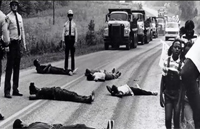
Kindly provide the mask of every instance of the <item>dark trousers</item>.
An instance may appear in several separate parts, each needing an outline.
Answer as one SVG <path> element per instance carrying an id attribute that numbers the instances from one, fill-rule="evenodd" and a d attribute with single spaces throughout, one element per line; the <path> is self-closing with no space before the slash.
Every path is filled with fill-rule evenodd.
<path id="1" fill-rule="evenodd" d="M 200 73 L 199 72 L 197 68 L 194 63 L 190 59 L 186 59 L 185 65 L 183 67 L 181 71 L 182 81 L 183 85 L 184 85 L 187 92 L 187 96 L 189 101 L 189 103 L 193 111 L 193 117 L 195 125 L 195 129 L 196 128 L 200 129 L 200 96 L 196 81 L 196 80 L 198 77 Z"/>
<path id="2" fill-rule="evenodd" d="M 10 83 L 11 79 L 12 72 L 13 70 L 13 92 L 18 92 L 19 77 L 20 63 L 21 58 L 20 47 L 20 42 L 22 41 L 14 40 L 12 41 L 11 42 L 9 46 L 10 51 L 7 54 L 7 62 L 6 69 L 5 82 L 4 93 L 6 94 L 10 94 L 11 86 L 11 81 Z"/>
<path id="3" fill-rule="evenodd" d="M 89 96 L 85 96 L 79 95 L 77 93 L 64 89 L 59 88 L 61 87 L 56 87 L 54 93 L 55 96 L 54 96 L 56 100 L 71 101 L 75 102 L 88 103 L 89 101 Z"/>
<path id="4" fill-rule="evenodd" d="M 165 125 L 167 129 L 172 129 L 172 115 L 173 117 L 174 129 L 179 129 L 180 127 L 180 106 L 178 102 L 178 98 L 174 99 L 169 98 L 166 94 L 165 97 Z"/>
<path id="5" fill-rule="evenodd" d="M 68 70 L 64 70 L 63 68 L 60 68 L 52 66 L 50 69 L 50 73 L 55 74 L 69 74 Z"/>
<path id="6" fill-rule="evenodd" d="M 66 71 L 68 68 L 68 64 L 69 52 L 70 50 L 71 60 L 71 70 L 74 70 L 75 68 L 75 58 L 74 60 L 75 49 L 74 45 L 75 41 L 75 36 L 70 36 L 72 37 L 66 36 L 65 37 L 65 67 L 64 65 Z"/>
<path id="7" fill-rule="evenodd" d="M 135 95 L 152 95 L 152 92 L 144 90 L 138 88 L 130 87 L 134 94 Z"/>

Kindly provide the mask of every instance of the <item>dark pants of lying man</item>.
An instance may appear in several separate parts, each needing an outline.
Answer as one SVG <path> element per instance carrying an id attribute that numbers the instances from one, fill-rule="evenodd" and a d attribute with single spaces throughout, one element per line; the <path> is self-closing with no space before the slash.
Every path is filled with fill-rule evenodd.
<path id="1" fill-rule="evenodd" d="M 157 92 L 147 91 L 143 89 L 140 88 L 138 84 L 137 87 L 138 88 L 132 87 L 128 86 L 130 85 L 125 84 L 125 85 L 118 86 L 114 85 L 111 86 L 113 87 L 107 86 L 106 85 L 107 90 L 112 94 L 110 95 L 120 97 L 127 96 L 142 95 L 153 95 L 157 96 L 158 93 Z"/>
<path id="2" fill-rule="evenodd" d="M 49 88 L 49 87 L 38 88 L 33 84 L 35 83 L 31 83 L 29 87 L 30 93 L 31 96 L 29 96 L 29 100 L 45 99 L 52 100 L 70 101 L 76 102 L 85 103 L 91 104 L 94 100 L 94 91 L 90 96 L 86 96 L 78 95 L 77 93 L 64 89 L 63 89 L 59 87 L 53 87 Z M 32 96 L 33 95 L 35 96 Z"/>
<path id="3" fill-rule="evenodd" d="M 75 72 L 76 68 L 74 71 L 70 70 L 71 69 L 65 70 L 66 69 L 56 67 L 51 65 L 52 64 L 45 65 L 41 65 L 38 60 L 34 60 L 34 62 L 33 63 L 36 68 L 37 73 L 45 74 L 49 74 L 47 73 L 52 74 L 61 74 L 68 75 L 72 76 Z"/>

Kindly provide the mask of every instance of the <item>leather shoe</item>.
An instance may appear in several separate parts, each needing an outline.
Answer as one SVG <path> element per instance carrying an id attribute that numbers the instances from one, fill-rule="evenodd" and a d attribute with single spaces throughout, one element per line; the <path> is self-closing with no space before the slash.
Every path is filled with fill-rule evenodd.
<path id="1" fill-rule="evenodd" d="M 3 97 L 8 98 L 12 98 L 10 94 L 5 94 L 5 96 Z"/>
<path id="2" fill-rule="evenodd" d="M 18 92 L 13 92 L 13 96 L 22 96 L 24 95 Z"/>
<path id="3" fill-rule="evenodd" d="M 0 120 L 4 120 L 4 117 L 1 113 L 0 116 Z"/>

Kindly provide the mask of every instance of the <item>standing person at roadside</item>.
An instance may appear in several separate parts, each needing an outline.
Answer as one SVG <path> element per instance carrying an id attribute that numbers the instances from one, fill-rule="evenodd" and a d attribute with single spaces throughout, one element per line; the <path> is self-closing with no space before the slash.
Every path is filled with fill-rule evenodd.
<path id="1" fill-rule="evenodd" d="M 6 16 L 0 9 L 0 85 L 1 87 L 1 83 L 2 67 L 2 62 L 4 51 L 8 52 L 9 51 L 9 47 L 8 46 L 10 41 L 9 37 L 9 33 L 7 28 L 8 26 L 6 18 Z M 4 117 L 0 112 L 0 120 L 3 120 L 4 118 Z M 1 8 L 2 1 L 0 0 L 0 8 Z"/>
<path id="2" fill-rule="evenodd" d="M 160 103 L 161 107 L 165 107 L 165 125 L 167 129 L 171 129 L 172 127 L 172 119 L 173 117 L 174 128 L 178 129 L 179 127 L 180 129 L 180 99 L 181 95 L 180 93 L 181 89 L 180 82 L 180 71 L 183 65 L 182 61 L 180 57 L 181 57 L 182 45 L 182 41 L 177 39 L 172 43 L 172 44 L 168 51 L 168 56 L 169 56 L 164 63 L 163 71 L 162 75 L 160 93 Z M 164 97 L 163 99 L 163 95 L 164 93 Z"/>
<path id="3" fill-rule="evenodd" d="M 75 60 L 74 56 L 75 52 L 75 48 L 77 44 L 77 36 L 78 36 L 77 32 L 77 28 L 75 22 L 73 20 L 73 11 L 71 10 L 69 10 L 67 14 L 68 14 L 68 20 L 64 25 L 64 27 L 62 37 L 62 43 L 64 40 L 65 44 L 65 62 L 64 66 L 65 70 L 68 70 L 68 64 L 69 52 L 70 50 L 71 60 L 71 70 L 73 71 L 75 68 Z"/>
<path id="4" fill-rule="evenodd" d="M 13 96 L 23 96 L 23 94 L 19 93 L 18 87 L 19 85 L 19 78 L 20 62 L 23 48 L 25 51 L 26 49 L 25 36 L 24 31 L 23 20 L 21 15 L 17 12 L 19 7 L 19 2 L 16 0 L 12 0 L 10 3 L 11 12 L 7 15 L 8 24 L 8 28 L 10 36 L 10 43 L 9 47 L 10 51 L 7 54 L 7 62 L 6 69 L 5 82 L 4 93 L 6 98 L 12 98 L 10 94 L 11 86 L 11 81 L 12 69 L 13 71 Z"/>

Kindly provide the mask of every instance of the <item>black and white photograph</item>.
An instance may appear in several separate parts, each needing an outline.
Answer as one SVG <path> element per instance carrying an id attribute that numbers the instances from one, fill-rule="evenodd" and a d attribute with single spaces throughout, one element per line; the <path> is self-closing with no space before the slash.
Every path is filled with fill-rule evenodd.
<path id="1" fill-rule="evenodd" d="M 199 22 L 200 18 L 200 1 L 99 1 L 37 0 L 0 0 L 0 129 L 200 129 L 200 42 L 200 26 Z"/>

